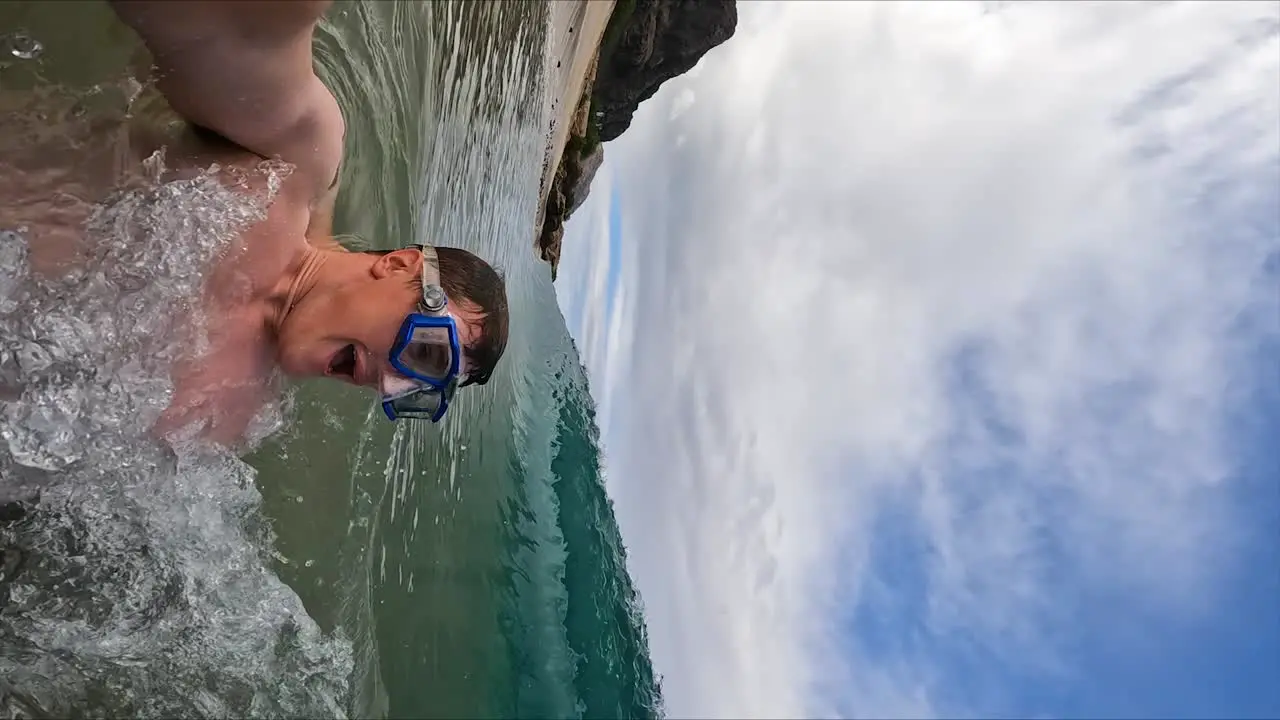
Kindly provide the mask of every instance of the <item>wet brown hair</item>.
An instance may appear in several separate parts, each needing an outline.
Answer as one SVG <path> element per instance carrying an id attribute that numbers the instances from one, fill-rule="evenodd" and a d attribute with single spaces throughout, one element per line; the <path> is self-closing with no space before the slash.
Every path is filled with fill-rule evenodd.
<path id="1" fill-rule="evenodd" d="M 481 315 L 480 337 L 474 343 L 463 349 L 471 364 L 466 380 L 461 386 L 486 384 L 505 351 L 508 338 L 509 316 L 504 277 L 500 271 L 471 252 L 455 247 L 434 246 L 436 251 L 442 287 L 451 302 L 470 303 Z M 385 255 L 393 250 L 356 250 L 375 256 Z M 335 241 L 347 240 L 349 245 L 360 241 L 353 236 L 338 236 Z"/>
<path id="2" fill-rule="evenodd" d="M 472 384 L 485 385 L 505 351 L 508 338 L 509 317 L 505 281 L 501 273 L 491 265 L 474 254 L 459 248 L 436 246 L 441 285 L 447 296 L 457 302 L 468 302 L 481 312 L 481 336 L 464 350 L 472 363 L 463 386 Z"/>

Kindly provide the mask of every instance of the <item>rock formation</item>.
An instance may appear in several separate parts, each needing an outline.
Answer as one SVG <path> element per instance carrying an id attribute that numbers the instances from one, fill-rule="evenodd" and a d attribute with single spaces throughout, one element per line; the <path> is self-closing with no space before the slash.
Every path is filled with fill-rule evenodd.
<path id="1" fill-rule="evenodd" d="M 592 180 L 603 161 L 603 142 L 618 138 L 628 127 L 639 104 L 653 95 L 664 82 L 693 68 L 706 52 L 726 41 L 736 30 L 737 15 L 735 0 L 618 0 L 606 29 L 597 60 L 591 69 L 590 92 L 581 100 L 572 119 L 569 138 L 547 194 L 541 231 L 537 244 L 541 258 L 551 265 L 554 280 L 560 255 L 565 221 L 586 201 Z"/>
<path id="2" fill-rule="evenodd" d="M 610 22 L 619 21 L 619 26 L 607 28 L 593 90 L 593 114 L 600 113 L 600 140 L 605 141 L 615 139 L 629 127 L 633 114 L 641 102 L 651 97 L 663 83 L 692 69 L 706 52 L 729 39 L 737 28 L 736 0 L 619 0 Z"/>
<path id="3" fill-rule="evenodd" d="M 585 201 L 589 193 L 591 184 L 596 173 L 602 164 L 604 155 L 603 145 L 597 145 L 587 156 L 581 159 L 577 180 L 572 186 L 568 188 L 567 197 L 566 217 L 575 212 Z"/>

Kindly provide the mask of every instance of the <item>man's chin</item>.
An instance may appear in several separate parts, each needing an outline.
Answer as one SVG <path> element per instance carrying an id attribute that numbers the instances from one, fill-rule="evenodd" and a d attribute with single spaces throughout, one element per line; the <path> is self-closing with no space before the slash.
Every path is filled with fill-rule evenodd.
<path id="1" fill-rule="evenodd" d="M 315 377 L 321 377 L 325 375 L 323 365 L 315 362 L 307 362 L 296 356 L 282 353 L 277 359 L 278 367 L 283 373 L 291 378 L 300 379 Z"/>

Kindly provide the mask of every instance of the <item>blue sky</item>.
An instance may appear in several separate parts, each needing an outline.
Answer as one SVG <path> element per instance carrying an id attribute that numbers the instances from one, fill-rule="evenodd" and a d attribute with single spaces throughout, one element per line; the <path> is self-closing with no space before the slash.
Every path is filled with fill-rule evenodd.
<path id="1" fill-rule="evenodd" d="M 607 474 L 672 717 L 1280 716 L 1280 449 L 1280 290 L 1280 3 L 1120 4 L 758 3 L 741 3 L 738 34 L 644 104 L 625 135 L 609 144 L 589 201 L 569 223 L 557 290 L 599 402 Z"/>

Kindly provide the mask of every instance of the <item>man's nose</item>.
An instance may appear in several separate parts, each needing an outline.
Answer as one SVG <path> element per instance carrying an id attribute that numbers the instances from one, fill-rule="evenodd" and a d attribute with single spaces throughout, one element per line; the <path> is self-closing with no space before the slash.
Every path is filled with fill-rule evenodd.
<path id="1" fill-rule="evenodd" d="M 389 362 L 383 361 L 380 366 L 378 376 L 375 380 L 373 387 L 385 397 L 397 396 L 419 387 L 419 383 L 403 376 L 392 367 Z"/>

